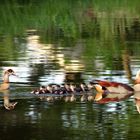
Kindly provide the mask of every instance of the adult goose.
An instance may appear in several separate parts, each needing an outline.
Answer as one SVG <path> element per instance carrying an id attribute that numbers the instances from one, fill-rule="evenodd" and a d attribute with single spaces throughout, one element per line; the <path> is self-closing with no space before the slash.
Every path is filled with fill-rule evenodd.
<path id="1" fill-rule="evenodd" d="M 93 84 L 95 88 L 98 92 L 103 92 L 118 93 L 133 93 L 134 91 L 134 89 L 130 86 L 129 85 L 117 82 L 112 82 L 99 80 L 95 80 L 93 83 Z"/>
<path id="2" fill-rule="evenodd" d="M 112 82 L 100 80 L 95 80 L 91 82 L 92 84 L 98 92 L 105 92 L 120 93 L 129 93 L 136 92 L 140 92 L 140 69 L 138 72 L 137 70 L 136 76 L 134 82 L 134 86 L 132 87 L 126 84 L 117 82 Z"/>
<path id="3" fill-rule="evenodd" d="M 9 77 L 12 75 L 16 75 L 14 71 L 11 69 L 9 69 L 5 71 L 3 77 L 3 81 L 1 85 L 0 86 L 0 90 L 5 90 L 9 89 L 10 85 Z"/>
<path id="4" fill-rule="evenodd" d="M 96 84 L 94 83 L 92 83 L 96 90 L 97 91 L 95 96 L 94 100 L 99 103 L 117 102 L 121 100 L 123 100 L 133 95 L 134 93 L 134 89 L 126 84 L 121 83 L 113 82 L 106 81 L 96 80 Z"/>
<path id="5" fill-rule="evenodd" d="M 134 84 L 133 88 L 135 92 L 140 92 L 140 70 L 139 70 L 136 75 Z"/>

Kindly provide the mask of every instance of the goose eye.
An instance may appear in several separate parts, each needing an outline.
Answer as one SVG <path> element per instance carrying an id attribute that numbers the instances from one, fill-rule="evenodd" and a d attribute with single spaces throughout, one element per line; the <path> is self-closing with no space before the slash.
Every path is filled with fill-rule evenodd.
<path id="1" fill-rule="evenodd" d="M 15 72 L 11 69 L 6 70 L 10 73 L 11 73 Z"/>

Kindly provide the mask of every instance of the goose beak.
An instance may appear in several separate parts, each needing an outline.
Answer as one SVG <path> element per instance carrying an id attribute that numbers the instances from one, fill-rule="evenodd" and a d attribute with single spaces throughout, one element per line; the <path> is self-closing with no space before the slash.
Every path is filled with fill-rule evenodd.
<path id="1" fill-rule="evenodd" d="M 14 73 L 15 72 L 11 73 L 11 75 L 16 76 L 18 76 Z"/>
<path id="2" fill-rule="evenodd" d="M 14 72 L 12 72 L 11 75 L 18 77 L 20 77 Z"/>

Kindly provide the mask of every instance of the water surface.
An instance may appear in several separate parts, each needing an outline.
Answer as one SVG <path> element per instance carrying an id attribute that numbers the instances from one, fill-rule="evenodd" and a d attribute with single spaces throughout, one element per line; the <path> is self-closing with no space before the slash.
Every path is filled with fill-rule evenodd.
<path id="1" fill-rule="evenodd" d="M 119 0 L 106 2 L 94 1 L 91 0 L 86 2 L 81 0 L 77 1 L 71 1 L 64 0 L 59 3 L 55 0 L 41 1 L 39 3 L 35 1 L 26 1 L 4 2 L 0 4 L 0 13 L 1 17 L 0 24 L 0 62 L 1 66 L 0 71 L 0 79 L 2 79 L 2 74 L 4 70 L 11 68 L 17 73 L 18 77 L 10 76 L 11 85 L 11 89 L 8 94 L 3 92 L 0 95 L 0 139 L 3 140 L 21 139 L 25 140 L 53 140 L 57 139 L 68 140 L 91 140 L 96 139 L 107 140 L 111 139 L 115 140 L 122 139 L 139 139 L 140 129 L 139 113 L 137 112 L 133 96 L 123 101 L 104 104 L 98 104 L 94 102 L 86 102 L 82 103 L 78 101 L 73 103 L 66 103 L 63 101 L 57 101 L 53 103 L 49 103 L 31 94 L 30 91 L 36 87 L 52 83 L 61 84 L 65 82 L 70 82 L 79 83 L 83 82 L 87 83 L 91 80 L 98 79 L 122 82 L 132 86 L 136 73 L 140 68 L 140 31 L 139 0 L 134 0 L 133 2 L 124 0 L 120 2 Z M 5 95 L 8 95 L 10 102 L 18 102 L 14 110 L 6 110 L 3 105 Z"/>

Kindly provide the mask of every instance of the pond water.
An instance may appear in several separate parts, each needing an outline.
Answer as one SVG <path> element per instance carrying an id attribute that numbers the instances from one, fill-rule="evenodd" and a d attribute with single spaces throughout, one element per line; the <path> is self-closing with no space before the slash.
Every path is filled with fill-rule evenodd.
<path id="1" fill-rule="evenodd" d="M 34 88 L 51 83 L 61 84 L 66 82 L 71 83 L 87 83 L 92 80 L 97 79 L 113 81 L 125 83 L 132 86 L 136 73 L 140 68 L 140 21 L 139 8 L 140 10 L 139 0 L 130 1 L 120 0 L 105 2 L 97 0 L 82 1 L 84 0 L 72 1 L 63 0 L 59 3 L 55 0 L 53 2 L 50 0 L 37 2 L 37 0 L 27 1 L 17 1 L 10 2 L 0 2 L 0 13 L 1 17 L 0 24 L 0 79 L 2 79 L 2 74 L 5 69 L 12 68 L 19 77 L 10 76 L 11 88 L 9 91 L 1 91 L 0 98 L 0 140 L 11 140 L 15 139 L 26 140 L 75 140 L 102 140 L 139 139 L 140 135 L 140 116 L 136 109 L 134 97 L 131 97 L 119 102 L 112 102 L 105 104 L 98 104 L 95 102 L 68 102 L 58 101 L 51 103 L 41 99 L 30 93 Z M 8 98 L 12 102 L 18 102 L 16 106 L 13 110 L 8 110 L 4 108 L 4 100 Z"/>

